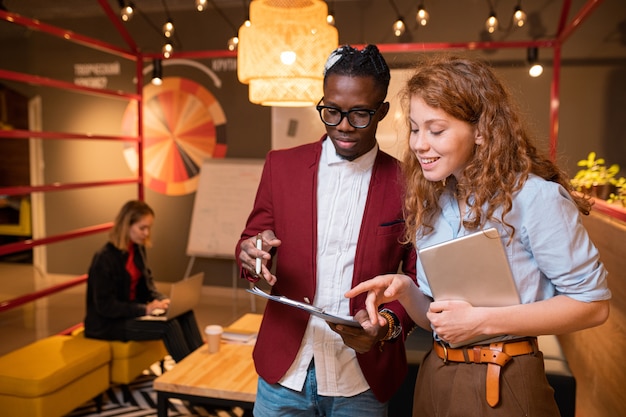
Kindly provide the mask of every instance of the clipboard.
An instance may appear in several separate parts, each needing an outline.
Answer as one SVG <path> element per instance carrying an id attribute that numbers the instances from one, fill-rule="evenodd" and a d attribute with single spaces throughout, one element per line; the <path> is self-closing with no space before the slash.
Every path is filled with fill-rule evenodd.
<path id="1" fill-rule="evenodd" d="M 361 324 L 352 318 L 338 316 L 324 312 L 324 310 L 318 307 L 302 302 L 297 301 L 284 296 L 269 294 L 255 286 L 251 289 L 246 289 L 246 291 L 258 296 L 287 305 L 294 307 L 307 312 L 312 315 L 332 323 L 344 325 L 352 327 L 361 328 Z"/>

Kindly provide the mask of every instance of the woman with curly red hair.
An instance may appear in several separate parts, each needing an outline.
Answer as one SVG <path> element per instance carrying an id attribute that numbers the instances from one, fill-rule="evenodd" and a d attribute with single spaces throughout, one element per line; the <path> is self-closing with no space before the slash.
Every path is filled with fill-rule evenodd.
<path id="1" fill-rule="evenodd" d="M 536 335 L 572 332 L 601 324 L 608 318 L 610 293 L 607 287 L 606 271 L 579 217 L 590 210 L 589 200 L 573 193 L 566 174 L 537 150 L 508 92 L 489 66 L 478 60 L 441 55 L 419 65 L 404 89 L 410 129 L 404 167 L 407 190 L 405 201 L 406 240 L 422 248 L 493 227 L 497 229 L 506 252 L 521 300 L 521 304 L 504 307 L 479 307 L 460 300 L 434 300 L 421 264 L 417 261 L 417 287 L 409 277 L 399 274 L 381 275 L 350 290 L 345 296 L 352 297 L 368 290 L 367 308 L 372 321 L 379 319 L 376 313 L 378 305 L 398 299 L 416 323 L 433 331 L 434 347 L 421 364 L 415 390 L 413 416 L 558 416 L 559 412 L 546 377 Z M 479 336 L 491 336 L 489 342 L 473 345 L 463 343 Z M 476 277 L 458 277 L 470 280 Z"/>

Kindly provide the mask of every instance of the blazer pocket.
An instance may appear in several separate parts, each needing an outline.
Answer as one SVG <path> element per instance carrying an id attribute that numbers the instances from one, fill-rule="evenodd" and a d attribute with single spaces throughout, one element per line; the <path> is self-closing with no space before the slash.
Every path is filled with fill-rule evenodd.
<path id="1" fill-rule="evenodd" d="M 400 219 L 387 222 L 383 223 L 377 228 L 376 235 L 400 235 L 404 232 L 405 224 L 404 219 Z"/>

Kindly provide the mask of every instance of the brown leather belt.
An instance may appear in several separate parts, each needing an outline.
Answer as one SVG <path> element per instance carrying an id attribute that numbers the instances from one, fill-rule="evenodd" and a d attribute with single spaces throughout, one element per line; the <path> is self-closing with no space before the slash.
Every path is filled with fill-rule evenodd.
<path id="1" fill-rule="evenodd" d="M 500 369 L 504 366 L 515 356 L 525 355 L 538 352 L 537 337 L 531 337 L 519 340 L 509 342 L 505 341 L 498 342 L 487 345 L 477 345 L 460 348 L 451 348 L 441 342 L 434 341 L 433 351 L 445 362 L 454 362 L 487 364 L 486 391 L 486 396 L 487 402 L 491 407 L 495 407 L 499 401 L 499 389 Z"/>

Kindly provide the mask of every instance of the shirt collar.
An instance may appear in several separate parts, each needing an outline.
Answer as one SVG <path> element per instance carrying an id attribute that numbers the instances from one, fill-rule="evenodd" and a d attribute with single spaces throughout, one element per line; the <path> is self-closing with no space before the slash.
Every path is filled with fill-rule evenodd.
<path id="1" fill-rule="evenodd" d="M 335 148 L 331 140 L 327 136 L 327 140 L 324 141 L 322 145 L 326 158 L 327 165 L 346 164 L 354 164 L 355 167 L 364 171 L 372 168 L 379 148 L 377 144 L 368 152 L 352 161 L 349 161 L 341 157 L 336 153 Z"/>

